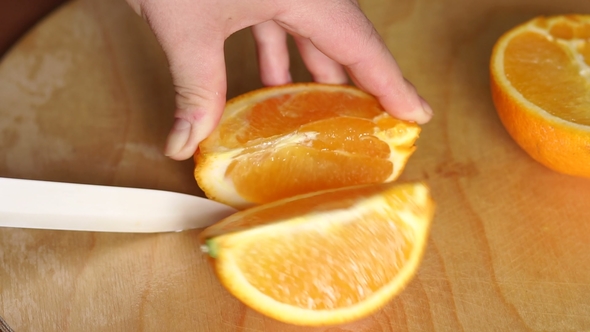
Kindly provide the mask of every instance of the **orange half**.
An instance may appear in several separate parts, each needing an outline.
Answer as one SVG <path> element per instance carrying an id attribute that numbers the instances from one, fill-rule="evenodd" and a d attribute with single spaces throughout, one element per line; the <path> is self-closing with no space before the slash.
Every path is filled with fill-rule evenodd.
<path id="1" fill-rule="evenodd" d="M 510 135 L 522 149 L 537 161 L 554 170 L 562 173 L 590 178 L 590 15 L 562 15 L 564 16 L 539 17 L 514 28 L 506 33 L 497 41 L 492 54 L 490 67 L 492 97 L 501 121 Z"/>
<path id="2" fill-rule="evenodd" d="M 211 135 L 201 143 L 196 156 L 195 179 L 209 198 L 240 208 L 265 203 L 300 194 L 321 190 L 361 184 L 390 182 L 400 175 L 408 159 L 415 149 L 414 145 L 421 128 L 416 124 L 395 119 L 386 113 L 375 98 L 360 90 L 350 86 L 304 83 L 259 89 L 228 101 L 219 125 Z"/>

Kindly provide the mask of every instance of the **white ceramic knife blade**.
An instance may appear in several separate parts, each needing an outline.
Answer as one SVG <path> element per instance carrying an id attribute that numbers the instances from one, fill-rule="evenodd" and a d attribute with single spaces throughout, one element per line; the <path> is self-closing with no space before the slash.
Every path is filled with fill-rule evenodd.
<path id="1" fill-rule="evenodd" d="M 0 177 L 0 227 L 28 228 L 62 230 L 106 232 L 152 233 L 159 232 L 171 232 L 206 227 L 236 212 L 234 208 L 205 198 L 173 192 L 158 190 L 96 185 L 4 178 Z"/>

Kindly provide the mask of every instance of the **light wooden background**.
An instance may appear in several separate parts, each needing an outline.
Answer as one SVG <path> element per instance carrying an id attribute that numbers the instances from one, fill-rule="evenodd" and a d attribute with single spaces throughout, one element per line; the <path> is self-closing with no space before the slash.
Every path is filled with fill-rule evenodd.
<path id="1" fill-rule="evenodd" d="M 557 174 L 532 161 L 513 143 L 500 124 L 490 98 L 487 67 L 493 43 L 505 30 L 536 15 L 573 12 L 590 13 L 590 1 L 564 0 L 477 1 L 461 0 L 368 0 L 361 3 L 401 65 L 404 72 L 436 110 L 435 119 L 424 127 L 415 152 L 402 179 L 425 179 L 431 184 L 438 208 L 424 260 L 414 280 L 401 295 L 376 314 L 364 320 L 343 326 L 309 329 L 281 324 L 247 309 L 222 289 L 198 248 L 195 231 L 170 234 L 139 235 L 0 229 L 0 313 L 16 331 L 481 331 L 590 331 L 590 181 Z M 120 0 L 80 0 L 71 2 L 47 18 L 15 45 L 0 63 L 0 176 L 162 189 L 200 195 L 192 176 L 192 161 L 175 162 L 162 157 L 161 148 L 172 120 L 173 96 L 164 56 L 145 24 Z M 230 37 L 227 46 L 229 97 L 260 87 L 253 43 L 247 30 Z M 298 82 L 310 79 L 298 58 L 294 58 L 293 75 Z"/>

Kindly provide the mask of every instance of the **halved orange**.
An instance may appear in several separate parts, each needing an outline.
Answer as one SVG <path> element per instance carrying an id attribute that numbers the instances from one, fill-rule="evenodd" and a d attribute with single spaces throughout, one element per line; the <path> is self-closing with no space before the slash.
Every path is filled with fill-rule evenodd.
<path id="1" fill-rule="evenodd" d="M 301 195 L 241 211 L 204 230 L 200 235 L 205 244 L 204 249 L 214 258 L 214 268 L 223 286 L 232 294 L 254 310 L 280 321 L 293 324 L 313 326 L 338 324 L 353 321 L 371 314 L 384 305 L 404 288 L 416 272 L 425 248 L 434 209 L 429 190 L 425 184 L 419 182 L 398 184 L 389 183 L 348 187 Z"/>
<path id="2" fill-rule="evenodd" d="M 567 174 L 590 178 L 590 15 L 563 15 L 547 17 L 538 17 L 510 30 L 497 41 L 492 54 L 490 67 L 492 96 L 501 121 L 512 138 L 535 160 L 556 171 Z"/>
<path id="3" fill-rule="evenodd" d="M 374 97 L 354 87 L 342 85 L 328 85 L 312 83 L 300 83 L 256 90 L 228 101 L 220 123 L 211 135 L 201 143 L 195 157 L 195 177 L 199 185 L 209 198 L 240 208 L 265 203 L 299 194 L 352 185 L 389 182 L 398 177 L 415 148 L 414 144 L 421 129 L 417 124 L 395 119 L 386 113 Z"/>

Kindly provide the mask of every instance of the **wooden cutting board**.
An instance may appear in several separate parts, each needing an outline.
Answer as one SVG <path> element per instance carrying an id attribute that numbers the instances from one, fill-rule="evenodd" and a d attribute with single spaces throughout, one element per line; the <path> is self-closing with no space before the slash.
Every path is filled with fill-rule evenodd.
<path id="1" fill-rule="evenodd" d="M 475 1 L 465 0 L 368 0 L 361 3 L 401 65 L 404 72 L 437 111 L 433 121 L 425 126 L 416 151 L 402 178 L 428 180 L 439 205 L 424 260 L 416 276 L 403 293 L 375 315 L 358 322 L 338 327 L 308 329 L 286 325 L 262 316 L 240 304 L 221 287 L 198 248 L 195 232 L 144 235 L 0 229 L 0 314 L 17 331 L 441 331 L 590 331 L 590 181 L 557 174 L 534 162 L 516 146 L 499 123 L 490 98 L 487 67 L 493 42 L 507 29 L 538 14 L 590 12 L 590 1 L 566 0 Z M 194 194 L 201 194 L 192 176 L 193 161 L 173 162 L 160 154 L 166 134 L 172 122 L 173 93 L 165 58 L 149 29 L 121 0 L 79 0 L 68 3 L 33 29 L 1 60 L 0 71 L 0 176 L 162 189 Z M 248 31 L 241 31 L 227 41 L 229 97 L 260 87 L 255 58 L 255 49 Z M 299 58 L 295 57 L 292 74 L 298 82 L 310 79 Z"/>

